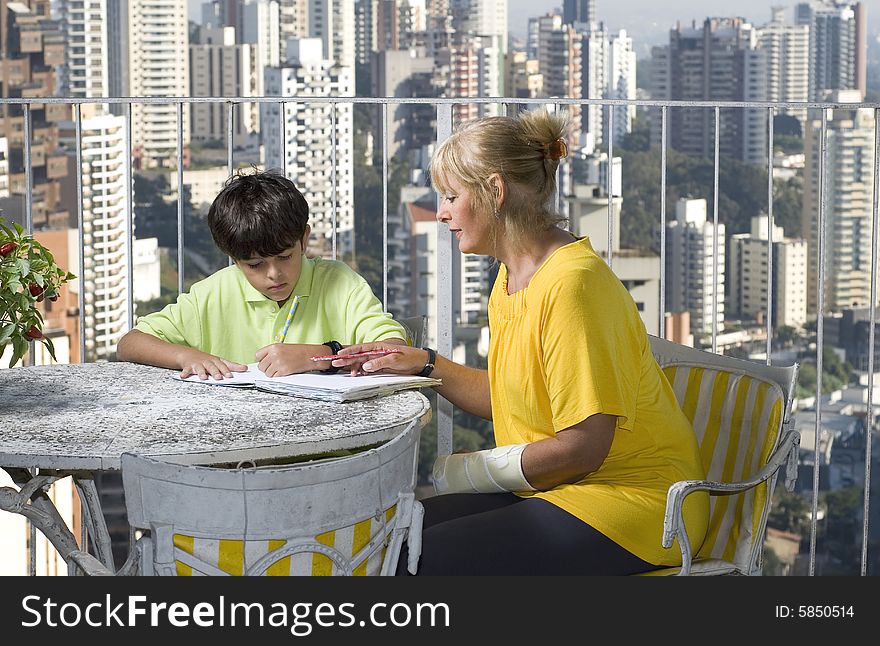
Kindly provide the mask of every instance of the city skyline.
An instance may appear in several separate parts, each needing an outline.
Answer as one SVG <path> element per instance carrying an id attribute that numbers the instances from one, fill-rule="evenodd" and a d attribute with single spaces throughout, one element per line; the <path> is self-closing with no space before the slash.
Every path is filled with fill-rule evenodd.
<path id="1" fill-rule="evenodd" d="M 603 21 L 610 30 L 625 29 L 637 42 L 637 47 L 644 48 L 667 42 L 669 29 L 678 21 L 685 25 L 693 20 L 701 21 L 707 17 L 731 17 L 740 16 L 757 25 L 770 21 L 770 7 L 776 5 L 786 7 L 786 20 L 793 22 L 794 6 L 805 0 L 779 0 L 768 2 L 764 0 L 739 0 L 734 11 L 726 0 L 705 0 L 698 2 L 691 0 L 672 0 L 659 4 L 650 0 L 627 0 L 621 3 L 610 0 L 596 0 L 596 13 L 599 21 Z M 509 0 L 508 24 L 511 35 L 524 37 L 529 17 L 539 16 L 562 6 L 562 0 Z M 880 2 L 862 0 L 868 9 L 868 35 L 880 33 Z M 647 51 L 639 50 L 639 56 L 647 55 Z"/>

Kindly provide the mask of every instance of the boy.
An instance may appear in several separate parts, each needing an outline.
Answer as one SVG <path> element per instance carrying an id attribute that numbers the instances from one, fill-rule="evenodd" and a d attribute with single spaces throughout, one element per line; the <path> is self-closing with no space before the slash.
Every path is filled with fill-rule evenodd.
<path id="1" fill-rule="evenodd" d="M 384 310 L 365 280 L 342 262 L 305 257 L 310 232 L 308 203 L 292 182 L 276 171 L 237 174 L 228 180 L 210 207 L 207 219 L 214 242 L 235 263 L 194 284 L 191 289 L 161 311 L 141 317 L 136 326 L 121 339 L 117 347 L 117 359 L 181 370 L 181 378 L 197 374 L 201 379 L 230 377 L 233 371 L 245 371 L 248 363 L 258 362 L 260 370 L 271 377 L 317 370 L 333 370 L 331 361 L 313 362 L 310 357 L 335 354 L 343 345 L 383 340 L 389 343 L 405 344 L 406 333 Z M 278 342 L 292 306 L 294 314 L 283 342 Z"/>

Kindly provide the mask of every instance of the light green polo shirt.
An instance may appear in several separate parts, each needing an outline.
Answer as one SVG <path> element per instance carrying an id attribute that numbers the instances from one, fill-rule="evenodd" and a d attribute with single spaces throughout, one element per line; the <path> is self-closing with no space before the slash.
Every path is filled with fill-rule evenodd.
<path id="1" fill-rule="evenodd" d="M 175 344 L 194 348 L 239 363 L 254 363 L 257 349 L 273 343 L 283 327 L 294 295 L 301 297 L 299 305 L 285 339 L 286 343 L 322 344 L 333 339 L 344 345 L 392 339 L 407 339 L 403 327 L 386 313 L 365 280 L 343 262 L 303 257 L 301 274 L 290 299 L 281 307 L 251 286 L 242 272 L 233 264 L 192 285 L 191 290 L 160 311 L 139 318 L 135 329 Z"/>

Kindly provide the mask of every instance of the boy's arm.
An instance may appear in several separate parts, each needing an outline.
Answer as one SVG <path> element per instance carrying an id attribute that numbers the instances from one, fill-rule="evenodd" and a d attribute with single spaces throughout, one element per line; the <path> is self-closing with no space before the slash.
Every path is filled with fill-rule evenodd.
<path id="1" fill-rule="evenodd" d="M 122 361 L 127 361 L 161 367 L 181 370 L 181 378 L 196 375 L 203 379 L 210 377 L 217 379 L 232 376 L 233 370 L 238 372 L 247 370 L 247 366 L 226 360 L 190 347 L 173 344 L 147 333 L 135 329 L 129 331 L 120 341 L 117 346 L 117 358 Z"/>

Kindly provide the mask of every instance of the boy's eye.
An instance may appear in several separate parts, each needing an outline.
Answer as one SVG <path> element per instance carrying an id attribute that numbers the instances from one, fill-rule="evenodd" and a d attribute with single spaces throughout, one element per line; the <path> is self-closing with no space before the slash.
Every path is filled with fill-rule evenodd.
<path id="1" fill-rule="evenodd" d="M 255 262 L 250 262 L 246 263 L 249 268 L 255 269 L 262 265 L 262 261 L 257 261 Z"/>
<path id="2" fill-rule="evenodd" d="M 289 254 L 285 255 L 281 255 L 277 256 L 280 260 L 285 261 L 291 258 L 292 256 Z"/>

